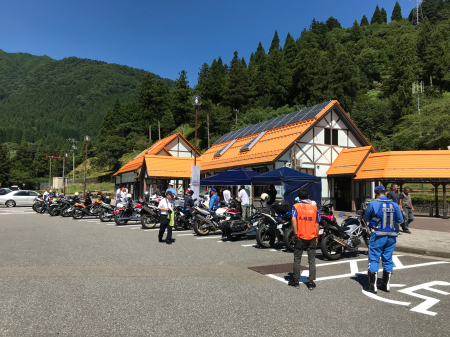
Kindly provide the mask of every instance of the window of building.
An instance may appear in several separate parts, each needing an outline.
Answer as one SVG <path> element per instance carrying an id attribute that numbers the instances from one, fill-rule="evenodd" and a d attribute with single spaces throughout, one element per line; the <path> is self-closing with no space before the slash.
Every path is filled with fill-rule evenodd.
<path id="1" fill-rule="evenodd" d="M 337 129 L 333 129 L 332 132 L 332 145 L 338 145 L 338 131 Z"/>
<path id="2" fill-rule="evenodd" d="M 214 157 L 219 157 L 223 155 L 236 141 L 236 139 L 233 140 L 225 146 L 219 151 L 214 154 Z"/>
<path id="3" fill-rule="evenodd" d="M 266 132 L 267 131 L 264 131 L 259 134 L 253 139 L 245 145 L 240 149 L 240 152 L 244 152 L 248 151 L 263 137 Z"/>
<path id="4" fill-rule="evenodd" d="M 331 145 L 331 129 L 324 129 L 324 144 Z"/>

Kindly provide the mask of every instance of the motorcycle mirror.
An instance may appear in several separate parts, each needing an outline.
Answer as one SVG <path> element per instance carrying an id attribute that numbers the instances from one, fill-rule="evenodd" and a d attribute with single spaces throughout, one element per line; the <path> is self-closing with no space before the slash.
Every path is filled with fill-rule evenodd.
<path id="1" fill-rule="evenodd" d="M 343 213 L 338 214 L 339 217 L 342 217 L 346 214 Z"/>

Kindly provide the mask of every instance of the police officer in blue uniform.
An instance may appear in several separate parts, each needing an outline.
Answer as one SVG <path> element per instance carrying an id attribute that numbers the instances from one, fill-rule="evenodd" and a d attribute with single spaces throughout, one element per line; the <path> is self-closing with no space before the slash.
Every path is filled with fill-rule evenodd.
<path id="1" fill-rule="evenodd" d="M 370 239 L 369 246 L 369 255 L 368 259 L 369 267 L 368 272 L 369 286 L 363 289 L 369 292 L 377 294 L 377 278 L 379 267 L 379 261 L 381 256 L 383 268 L 382 282 L 379 289 L 388 292 L 390 291 L 390 279 L 393 269 L 393 262 L 392 257 L 398 236 L 395 229 L 396 224 L 402 223 L 403 217 L 398 205 L 390 199 L 385 196 L 387 190 L 382 186 L 377 186 L 374 191 L 376 196 L 376 200 L 370 202 L 364 214 L 364 218 L 368 224 L 369 227 L 375 230 Z"/>

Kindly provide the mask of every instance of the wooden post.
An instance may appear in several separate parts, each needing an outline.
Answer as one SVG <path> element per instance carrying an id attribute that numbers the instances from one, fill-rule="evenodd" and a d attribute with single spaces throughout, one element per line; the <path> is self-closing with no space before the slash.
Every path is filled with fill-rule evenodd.
<path id="1" fill-rule="evenodd" d="M 446 191 L 446 187 L 447 183 L 444 183 L 442 184 L 443 188 L 443 219 L 447 219 L 449 218 L 447 212 L 447 208 Z"/>
<path id="2" fill-rule="evenodd" d="M 438 189 L 439 183 L 435 183 L 437 184 L 434 184 L 435 188 L 435 217 L 439 217 L 439 212 L 438 195 Z"/>

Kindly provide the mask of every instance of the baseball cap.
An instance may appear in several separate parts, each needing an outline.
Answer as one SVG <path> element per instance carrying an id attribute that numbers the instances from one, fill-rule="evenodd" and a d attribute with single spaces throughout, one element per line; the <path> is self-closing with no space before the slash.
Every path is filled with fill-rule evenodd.
<path id="1" fill-rule="evenodd" d="M 170 195 L 174 195 L 172 191 L 166 191 L 165 195 L 167 196 Z"/>
<path id="2" fill-rule="evenodd" d="M 216 189 L 215 188 L 211 188 L 211 192 L 212 191 L 216 192 Z"/>
<path id="3" fill-rule="evenodd" d="M 384 186 L 376 186 L 374 190 L 375 194 L 376 193 L 379 191 L 383 191 L 385 192 L 386 190 Z"/>

